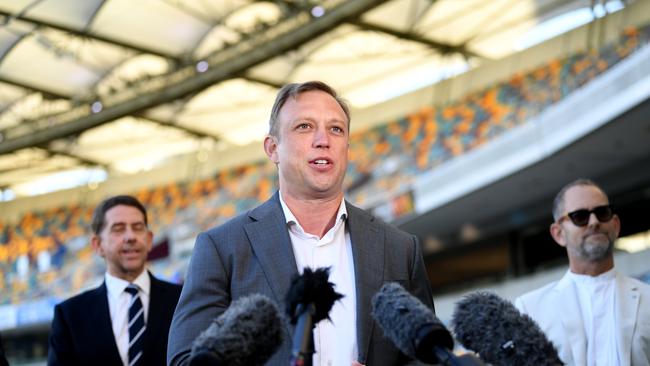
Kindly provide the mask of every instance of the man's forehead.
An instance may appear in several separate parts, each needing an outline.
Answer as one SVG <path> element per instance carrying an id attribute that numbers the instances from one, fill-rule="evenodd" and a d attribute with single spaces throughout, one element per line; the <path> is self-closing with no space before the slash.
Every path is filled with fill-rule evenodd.
<path id="1" fill-rule="evenodd" d="M 594 186 L 588 185 L 578 185 L 568 189 L 565 193 L 564 200 L 565 211 L 570 212 L 576 209 L 587 208 L 591 208 L 602 205 L 605 205 L 609 203 L 606 195 L 601 190 Z"/>
<path id="2" fill-rule="evenodd" d="M 309 90 L 288 98 L 280 110 L 280 115 L 287 113 L 298 114 L 305 110 L 311 110 L 311 108 L 324 105 L 328 105 L 336 110 L 342 120 L 343 121 L 347 121 L 347 117 L 343 109 L 333 96 L 323 91 L 317 90 Z"/>
<path id="3" fill-rule="evenodd" d="M 132 223 L 135 222 L 144 222 L 144 216 L 140 210 L 135 207 L 126 205 L 117 205 L 107 210 L 105 215 L 107 223 L 128 222 Z"/>

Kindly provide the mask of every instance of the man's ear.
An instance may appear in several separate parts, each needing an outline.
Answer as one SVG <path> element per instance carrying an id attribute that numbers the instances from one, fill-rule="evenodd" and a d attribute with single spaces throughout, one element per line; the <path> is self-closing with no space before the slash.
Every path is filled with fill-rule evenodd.
<path id="1" fill-rule="evenodd" d="M 101 246 L 101 239 L 98 234 L 93 234 L 91 238 L 91 245 L 95 252 L 102 257 L 104 257 L 104 252 L 102 247 Z"/>
<path id="2" fill-rule="evenodd" d="M 549 231 L 550 230 L 551 235 L 557 244 L 564 247 L 566 246 L 566 242 L 563 235 L 563 228 L 560 223 L 555 222 L 550 225 Z"/>
<path id="3" fill-rule="evenodd" d="M 147 229 L 146 242 L 145 244 L 147 249 L 147 253 L 151 252 L 151 251 L 153 247 L 153 235 L 152 231 L 148 230 Z"/>
<path id="4" fill-rule="evenodd" d="M 612 219 L 613 221 L 614 227 L 615 225 L 616 238 L 618 238 L 620 231 L 620 220 L 618 216 L 618 215 L 615 214 Z"/>
<path id="5" fill-rule="evenodd" d="M 267 135 L 264 140 L 264 150 L 266 154 L 273 163 L 278 164 L 279 162 L 279 158 L 277 153 L 278 143 L 277 139 L 275 136 Z"/>

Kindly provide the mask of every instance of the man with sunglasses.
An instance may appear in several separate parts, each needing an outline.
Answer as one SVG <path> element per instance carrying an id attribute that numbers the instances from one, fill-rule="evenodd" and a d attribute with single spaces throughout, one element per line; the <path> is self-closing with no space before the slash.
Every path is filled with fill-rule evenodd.
<path id="1" fill-rule="evenodd" d="M 562 361 L 568 365 L 650 365 L 650 285 L 616 272 L 614 266 L 613 247 L 620 230 L 620 219 L 613 211 L 603 190 L 591 180 L 579 179 L 562 188 L 555 198 L 553 206 L 554 221 L 550 227 L 550 233 L 557 243 L 566 248 L 570 267 L 562 279 L 523 295 L 514 302 L 517 307 L 536 321 L 555 346 Z"/>

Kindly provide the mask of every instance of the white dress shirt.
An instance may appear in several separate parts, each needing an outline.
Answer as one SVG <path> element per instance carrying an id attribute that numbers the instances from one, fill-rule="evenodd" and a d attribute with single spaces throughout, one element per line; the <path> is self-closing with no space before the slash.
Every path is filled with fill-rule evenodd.
<path id="1" fill-rule="evenodd" d="M 128 346 L 129 342 L 128 321 L 128 307 L 132 296 L 124 290 L 130 283 L 105 272 L 105 279 L 107 290 L 109 309 L 113 332 L 120 356 L 124 365 L 128 366 Z M 145 269 L 132 283 L 139 287 L 139 295 L 143 306 L 145 323 L 147 324 L 150 295 L 150 277 Z"/>
<path id="2" fill-rule="evenodd" d="M 356 295 L 354 267 L 350 236 L 345 224 L 347 213 L 344 199 L 340 204 L 335 224 L 322 238 L 305 232 L 280 195 L 281 206 L 284 212 L 298 270 L 301 274 L 306 266 L 312 269 L 331 266 L 329 279 L 335 286 L 335 290 L 345 296 L 335 303 L 329 314 L 331 321 L 325 320 L 318 323 L 314 330 L 314 342 L 315 352 L 313 359 L 313 366 L 348 366 L 358 358 L 356 319 Z"/>
<path id="3" fill-rule="evenodd" d="M 593 276 L 576 274 L 569 271 L 569 276 L 573 282 L 576 291 L 582 317 L 587 343 L 587 365 L 591 366 L 606 365 L 617 365 L 619 357 L 616 339 L 615 292 L 615 271 L 613 269 L 597 276 Z"/>

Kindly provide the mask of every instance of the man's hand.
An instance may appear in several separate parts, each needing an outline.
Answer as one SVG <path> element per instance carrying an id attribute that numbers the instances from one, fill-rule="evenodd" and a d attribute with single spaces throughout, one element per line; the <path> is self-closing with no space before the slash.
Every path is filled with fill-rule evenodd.
<path id="1" fill-rule="evenodd" d="M 366 366 L 364 365 L 363 365 L 356 361 L 353 361 L 351 366 Z"/>

